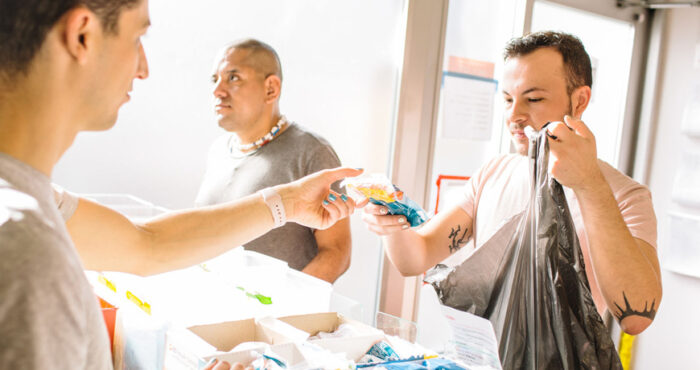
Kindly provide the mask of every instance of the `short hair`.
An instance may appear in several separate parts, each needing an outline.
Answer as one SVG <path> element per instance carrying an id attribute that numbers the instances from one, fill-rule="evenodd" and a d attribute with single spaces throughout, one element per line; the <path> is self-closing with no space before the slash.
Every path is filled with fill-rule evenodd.
<path id="1" fill-rule="evenodd" d="M 270 75 L 277 75 L 281 81 L 283 79 L 282 70 L 280 59 L 276 51 L 268 44 L 258 40 L 250 38 L 247 39 L 239 40 L 227 45 L 224 51 L 224 56 L 233 49 L 242 50 L 248 50 L 250 53 L 249 58 L 253 58 L 262 57 L 272 62 L 270 66 L 265 66 L 267 70 L 261 70 L 261 65 L 252 65 L 258 72 L 262 72 L 266 78 Z"/>
<path id="2" fill-rule="evenodd" d="M 504 60 L 529 54 L 541 48 L 553 48 L 559 52 L 562 56 L 567 82 L 567 93 L 570 95 L 576 87 L 587 86 L 592 87 L 592 70 L 590 58 L 579 38 L 573 35 L 561 32 L 549 31 L 533 32 L 522 37 L 511 39 L 507 44 L 504 51 Z"/>
<path id="3" fill-rule="evenodd" d="M 118 34 L 118 21 L 121 11 L 127 8 L 133 8 L 144 0 L 0 0 L 0 44 L 0 78 L 7 80 L 13 80 L 13 74 L 26 74 L 31 63 L 44 42 L 49 31 L 60 18 L 67 12 L 77 7 L 83 6 L 95 13 L 101 21 L 103 30 L 112 34 Z"/>

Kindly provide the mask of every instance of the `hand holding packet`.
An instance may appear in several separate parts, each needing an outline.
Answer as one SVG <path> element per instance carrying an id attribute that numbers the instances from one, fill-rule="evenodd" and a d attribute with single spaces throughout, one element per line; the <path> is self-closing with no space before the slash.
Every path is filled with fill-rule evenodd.
<path id="1" fill-rule="evenodd" d="M 428 218 L 426 212 L 417 204 L 411 200 L 383 174 L 369 174 L 351 178 L 347 178 L 341 183 L 341 187 L 345 187 L 349 195 L 357 202 L 363 201 L 367 197 L 371 203 L 379 205 L 386 206 L 388 210 L 388 214 L 405 216 L 412 228 L 425 222 Z"/>

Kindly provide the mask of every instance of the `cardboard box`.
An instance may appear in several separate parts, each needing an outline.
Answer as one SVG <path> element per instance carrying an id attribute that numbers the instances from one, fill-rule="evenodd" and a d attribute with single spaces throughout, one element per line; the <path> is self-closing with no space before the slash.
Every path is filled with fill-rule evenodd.
<path id="1" fill-rule="evenodd" d="M 310 343 L 317 345 L 334 353 L 344 353 L 347 358 L 357 362 L 369 349 L 373 344 L 381 340 L 385 337 L 383 332 L 377 329 L 357 321 L 348 319 L 337 313 L 329 312 L 325 313 L 320 313 L 282 317 L 277 320 L 288 324 L 307 333 L 311 336 L 315 336 L 320 332 L 335 332 L 341 324 L 350 324 L 357 332 L 356 336 L 341 338 L 335 338 L 313 339 L 309 340 Z"/>
<path id="2" fill-rule="evenodd" d="M 213 357 L 222 360 L 247 364 L 255 359 L 255 350 L 231 351 L 238 345 L 245 342 L 258 342 L 273 345 L 302 341 L 309 335 L 304 332 L 271 318 L 251 319 L 190 327 L 186 329 L 177 329 L 168 331 L 164 368 L 170 370 L 190 369 L 194 370 L 203 368 L 206 363 Z M 296 354 L 293 360 L 297 361 L 300 355 Z M 261 345 L 258 349 L 265 347 Z"/>

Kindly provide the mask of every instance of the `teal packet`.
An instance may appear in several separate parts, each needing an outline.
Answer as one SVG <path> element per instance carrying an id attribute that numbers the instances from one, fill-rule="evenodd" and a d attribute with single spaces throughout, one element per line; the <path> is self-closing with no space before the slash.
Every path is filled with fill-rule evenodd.
<path id="1" fill-rule="evenodd" d="M 368 198 L 371 203 L 384 206 L 388 208 L 388 214 L 393 215 L 404 215 L 411 227 L 419 226 L 428 219 L 426 212 L 416 203 L 404 195 L 404 194 L 396 185 L 392 184 L 386 176 L 382 174 L 372 174 L 346 179 L 340 184 L 348 190 L 348 194 L 352 196 L 356 202 L 360 201 L 364 198 Z"/>

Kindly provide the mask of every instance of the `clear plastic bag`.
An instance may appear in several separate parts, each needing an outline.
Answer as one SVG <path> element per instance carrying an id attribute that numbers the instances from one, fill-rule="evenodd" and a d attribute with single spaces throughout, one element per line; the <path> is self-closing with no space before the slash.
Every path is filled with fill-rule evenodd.
<path id="1" fill-rule="evenodd" d="M 438 265 L 426 273 L 425 282 L 432 284 L 444 305 L 490 319 L 499 341 L 499 355 L 503 369 L 622 369 L 614 344 L 594 304 L 586 274 L 580 246 L 562 187 L 548 173 L 549 145 L 544 129 L 532 135 L 530 143 L 531 190 L 530 201 L 526 210 L 507 221 L 493 236 L 461 264 L 453 267 Z"/>
<path id="2" fill-rule="evenodd" d="M 372 174 L 352 178 L 348 178 L 341 182 L 341 187 L 346 187 L 349 195 L 358 202 L 368 197 L 371 203 L 386 206 L 390 215 L 404 215 L 412 228 L 426 222 L 428 217 L 424 210 L 416 203 L 411 200 L 383 174 Z"/>

